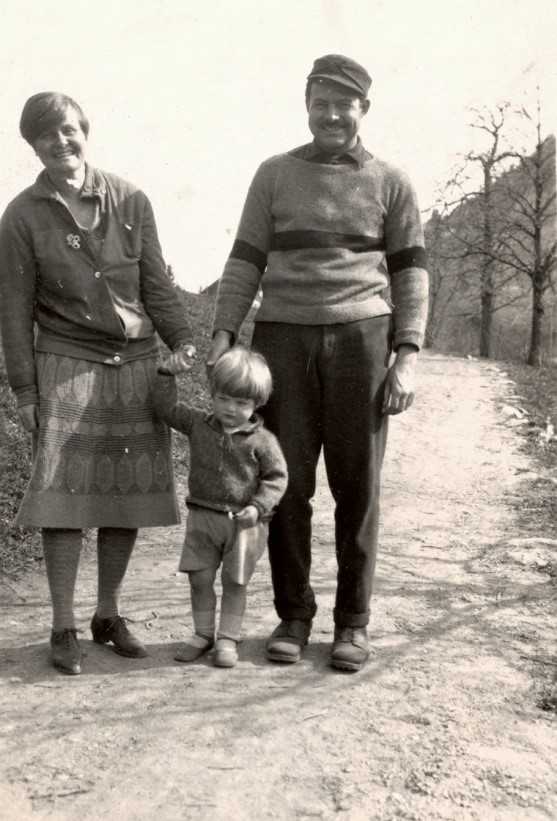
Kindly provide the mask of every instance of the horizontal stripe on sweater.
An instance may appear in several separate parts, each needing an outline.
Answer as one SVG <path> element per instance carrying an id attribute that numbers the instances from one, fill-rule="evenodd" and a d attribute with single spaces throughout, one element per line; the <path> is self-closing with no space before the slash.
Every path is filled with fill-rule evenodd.
<path id="1" fill-rule="evenodd" d="M 385 249 L 385 240 L 362 235 L 315 230 L 292 230 L 275 233 L 272 237 L 270 251 L 281 251 L 322 248 L 342 248 L 355 252 L 380 251 Z"/>
<path id="2" fill-rule="evenodd" d="M 270 251 L 287 251 L 292 250 L 334 248 L 344 249 L 359 253 L 374 251 L 385 251 L 384 240 L 363 235 L 357 235 L 323 231 L 307 230 L 294 230 L 275 233 L 271 239 Z M 229 257 L 251 263 L 263 274 L 267 263 L 267 256 L 254 246 L 244 241 L 236 240 Z M 405 249 L 411 259 L 419 249 Z M 395 255 L 397 262 L 405 254 L 404 250 Z"/>

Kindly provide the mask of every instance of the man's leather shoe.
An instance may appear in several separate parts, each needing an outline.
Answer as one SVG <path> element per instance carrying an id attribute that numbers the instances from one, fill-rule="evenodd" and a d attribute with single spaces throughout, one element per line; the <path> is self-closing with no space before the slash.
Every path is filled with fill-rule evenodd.
<path id="1" fill-rule="evenodd" d="M 330 662 L 333 667 L 340 670 L 354 672 L 359 671 L 366 661 L 370 653 L 369 642 L 366 628 L 335 627 L 334 641 L 331 653 Z"/>
<path id="2" fill-rule="evenodd" d="M 51 652 L 51 659 L 54 666 L 63 673 L 70 675 L 77 675 L 81 673 L 81 651 L 80 646 L 77 640 L 75 629 L 65 629 L 58 631 L 52 631 L 50 640 Z"/>
<path id="3" fill-rule="evenodd" d="M 114 651 L 123 656 L 131 658 L 139 658 L 146 657 L 148 654 L 144 646 L 128 629 L 124 618 L 118 615 L 110 618 L 99 618 L 96 613 L 91 620 L 91 629 L 94 641 L 99 644 L 105 644 L 112 641 Z"/>
<path id="4" fill-rule="evenodd" d="M 309 636 L 311 632 L 311 622 L 299 620 L 282 620 L 271 635 L 266 645 L 266 654 L 268 659 L 272 661 L 288 663 L 294 663 L 300 660 L 303 647 L 307 644 Z"/>

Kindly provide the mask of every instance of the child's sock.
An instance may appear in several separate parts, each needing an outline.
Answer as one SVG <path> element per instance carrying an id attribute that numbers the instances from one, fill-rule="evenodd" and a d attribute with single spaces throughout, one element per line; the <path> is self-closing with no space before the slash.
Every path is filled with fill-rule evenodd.
<path id="1" fill-rule="evenodd" d="M 192 615 L 194 627 L 194 632 L 198 635 L 208 639 L 212 642 L 214 640 L 215 624 L 216 597 L 214 587 L 216 569 L 210 568 L 189 573 L 191 596 Z"/>
<path id="2" fill-rule="evenodd" d="M 246 606 L 247 596 L 247 590 L 245 585 L 240 585 L 228 579 L 224 573 L 222 579 L 223 592 L 218 633 L 218 638 L 227 638 L 236 641 L 240 640 L 242 625 Z"/>
<path id="3" fill-rule="evenodd" d="M 214 637 L 215 629 L 215 610 L 201 611 L 194 610 L 192 612 L 195 634 L 212 641 Z"/>

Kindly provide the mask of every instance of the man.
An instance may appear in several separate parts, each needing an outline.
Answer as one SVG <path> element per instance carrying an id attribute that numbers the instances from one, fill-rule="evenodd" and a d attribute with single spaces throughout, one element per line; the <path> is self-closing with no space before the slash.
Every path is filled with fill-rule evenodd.
<path id="1" fill-rule="evenodd" d="M 361 120 L 368 113 L 371 79 L 363 66 L 339 54 L 317 58 L 307 79 L 306 102 L 313 142 L 262 162 L 250 186 L 234 245 L 221 278 L 215 314 L 213 343 L 208 360 L 208 368 L 232 345 L 260 287 L 264 295 L 256 317 L 253 346 L 267 358 L 274 380 L 274 392 L 264 412 L 267 426 L 279 437 L 289 469 L 289 487 L 270 525 L 269 548 L 275 606 L 281 621 L 267 643 L 266 652 L 270 661 L 297 662 L 309 637 L 317 603 L 310 582 L 311 550 L 311 501 L 315 488 L 317 462 L 322 448 L 330 487 L 335 503 L 335 532 L 338 573 L 334 613 L 335 631 L 330 661 L 335 669 L 359 671 L 369 655 L 367 624 L 377 548 L 380 478 L 387 433 L 387 415 L 405 411 L 413 401 L 415 363 L 424 334 L 427 309 L 427 278 L 422 228 L 415 193 L 404 174 L 366 151 L 358 136 Z M 393 308 L 384 296 L 389 284 Z M 391 350 L 397 355 L 390 366 Z"/>

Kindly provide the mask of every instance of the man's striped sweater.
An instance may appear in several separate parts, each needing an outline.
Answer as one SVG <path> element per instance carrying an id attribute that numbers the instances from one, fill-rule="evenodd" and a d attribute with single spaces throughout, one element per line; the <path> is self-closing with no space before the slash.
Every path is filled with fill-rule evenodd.
<path id="1" fill-rule="evenodd" d="M 389 313 L 392 309 L 383 296 L 389 284 L 394 317 L 394 349 L 403 343 L 421 347 L 427 314 L 427 280 L 423 234 L 416 196 L 407 178 L 401 171 L 363 151 L 364 159 L 361 164 L 311 162 L 304 158 L 305 147 L 267 159 L 258 169 L 249 189 L 235 241 L 220 282 L 213 329 L 230 331 L 236 336 L 260 286 L 264 295 L 255 321 L 303 324 L 325 324 L 344 323 Z"/>

